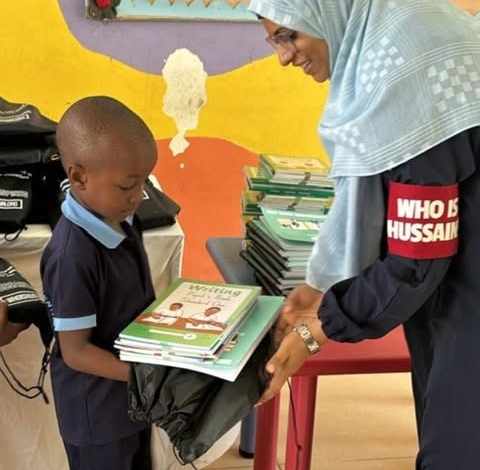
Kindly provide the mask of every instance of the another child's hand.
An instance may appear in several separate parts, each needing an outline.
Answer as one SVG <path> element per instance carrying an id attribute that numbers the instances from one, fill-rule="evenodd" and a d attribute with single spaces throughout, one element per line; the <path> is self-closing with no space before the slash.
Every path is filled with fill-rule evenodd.
<path id="1" fill-rule="evenodd" d="M 20 332 L 28 328 L 28 324 L 20 323 L 12 323 L 8 321 L 8 303 L 4 300 L 0 298 L 0 347 L 8 344 L 14 340 Z"/>
<path id="2" fill-rule="evenodd" d="M 2 346 L 9 343 L 11 340 L 9 337 L 8 307 L 8 304 L 2 299 L 0 299 L 0 346 Z"/>

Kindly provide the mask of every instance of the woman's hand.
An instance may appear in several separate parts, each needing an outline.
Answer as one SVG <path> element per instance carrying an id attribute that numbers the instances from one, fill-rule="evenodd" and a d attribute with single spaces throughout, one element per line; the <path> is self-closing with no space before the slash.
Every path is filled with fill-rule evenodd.
<path id="1" fill-rule="evenodd" d="M 277 351 L 268 362 L 266 366 L 267 373 L 271 374 L 271 378 L 265 390 L 258 403 L 261 404 L 269 400 L 279 393 L 283 385 L 287 380 L 291 376 L 299 369 L 310 356 L 310 353 L 304 341 L 296 331 L 290 331 L 282 340 Z M 323 332 L 320 320 L 316 317 L 313 321 L 311 317 L 306 323 L 317 342 L 322 346 L 329 340 Z"/>
<path id="2" fill-rule="evenodd" d="M 279 319 L 275 325 L 274 334 L 274 340 L 277 345 L 293 330 L 293 327 L 302 323 L 309 323 L 314 320 L 318 319 L 318 311 L 324 294 L 310 286 L 305 284 L 296 288 L 290 293 L 285 302 Z"/>

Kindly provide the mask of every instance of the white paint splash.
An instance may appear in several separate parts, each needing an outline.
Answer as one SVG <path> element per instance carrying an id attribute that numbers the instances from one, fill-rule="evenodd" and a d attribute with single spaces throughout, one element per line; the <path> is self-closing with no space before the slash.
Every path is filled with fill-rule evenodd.
<path id="1" fill-rule="evenodd" d="M 185 48 L 178 49 L 167 58 L 162 71 L 167 87 L 163 100 L 163 111 L 175 121 L 178 133 L 171 141 L 169 145 L 173 155 L 177 155 L 181 153 L 189 146 L 189 142 L 184 137 L 186 131 L 194 129 L 198 126 L 199 114 L 201 107 L 206 103 L 207 99 L 205 84 L 207 76 L 200 58 Z"/>

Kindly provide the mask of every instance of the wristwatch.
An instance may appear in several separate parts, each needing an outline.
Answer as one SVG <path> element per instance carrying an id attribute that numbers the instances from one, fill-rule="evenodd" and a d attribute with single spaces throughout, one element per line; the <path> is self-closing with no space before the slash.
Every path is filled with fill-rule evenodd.
<path id="1" fill-rule="evenodd" d="M 297 332 L 304 342 L 308 349 L 311 355 L 316 353 L 321 349 L 320 345 L 314 337 L 311 332 L 309 328 L 306 324 L 301 324 L 292 329 Z"/>

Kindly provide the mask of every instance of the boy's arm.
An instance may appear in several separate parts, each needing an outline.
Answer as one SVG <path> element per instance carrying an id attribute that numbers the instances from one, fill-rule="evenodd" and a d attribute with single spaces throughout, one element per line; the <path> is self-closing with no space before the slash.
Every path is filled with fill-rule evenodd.
<path id="1" fill-rule="evenodd" d="M 66 364 L 71 368 L 80 372 L 120 381 L 128 382 L 129 367 L 128 363 L 121 361 L 111 352 L 98 347 L 90 343 L 91 329 L 80 329 L 82 330 L 62 331 L 57 331 L 58 335 L 61 353 Z"/>
<path id="2" fill-rule="evenodd" d="M 29 323 L 12 323 L 8 321 L 8 304 L 4 300 L 0 300 L 0 346 L 6 345 L 13 341 L 18 335 L 21 332 L 29 327 Z"/>

